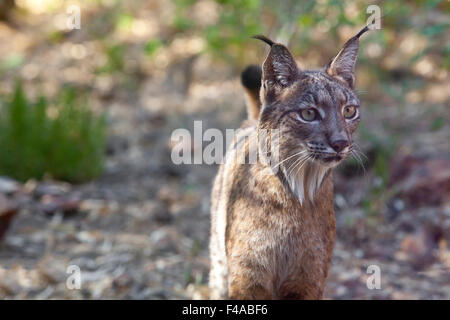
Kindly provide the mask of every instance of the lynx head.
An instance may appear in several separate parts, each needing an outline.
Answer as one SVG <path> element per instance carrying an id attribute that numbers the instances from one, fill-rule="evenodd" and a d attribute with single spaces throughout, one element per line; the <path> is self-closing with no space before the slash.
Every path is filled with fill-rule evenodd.
<path id="1" fill-rule="evenodd" d="M 369 29 L 366 27 L 358 34 L 346 42 L 337 55 L 324 67 L 318 70 L 300 70 L 290 52 L 284 45 L 278 44 L 262 36 L 254 37 L 270 44 L 270 51 L 263 64 L 260 96 L 262 108 L 259 118 L 258 128 L 267 131 L 278 129 L 279 139 L 267 139 L 262 143 L 276 144 L 279 151 L 275 165 L 281 178 L 297 196 L 301 202 L 308 196 L 312 200 L 322 181 L 329 169 L 337 165 L 354 152 L 353 134 L 357 128 L 360 118 L 360 102 L 353 89 L 355 80 L 354 73 L 355 65 L 358 52 L 360 35 Z M 265 146 L 266 150 L 270 150 L 270 146 Z"/>

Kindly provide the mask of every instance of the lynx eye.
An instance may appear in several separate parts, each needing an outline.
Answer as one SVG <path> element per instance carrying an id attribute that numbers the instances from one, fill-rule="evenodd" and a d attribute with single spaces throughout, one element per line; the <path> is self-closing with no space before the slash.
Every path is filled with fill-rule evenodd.
<path id="1" fill-rule="evenodd" d="M 357 112 L 357 110 L 356 106 L 351 105 L 349 106 L 345 106 L 343 109 L 343 114 L 346 119 L 351 119 L 355 117 Z"/>
<path id="2" fill-rule="evenodd" d="M 300 112 L 301 118 L 305 121 L 306 121 L 310 122 L 315 120 L 319 117 L 317 117 L 317 112 L 312 108 L 307 108 L 309 109 L 304 109 Z"/>

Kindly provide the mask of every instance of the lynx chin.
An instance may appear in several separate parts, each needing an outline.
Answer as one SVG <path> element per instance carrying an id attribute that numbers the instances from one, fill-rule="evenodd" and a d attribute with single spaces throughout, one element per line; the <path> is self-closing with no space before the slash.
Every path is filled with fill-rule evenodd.
<path id="1" fill-rule="evenodd" d="M 242 124 L 240 132 L 228 149 L 226 162 L 221 165 L 212 189 L 210 254 L 211 266 L 209 283 L 213 299 L 321 299 L 330 265 L 336 230 L 334 209 L 333 168 L 357 151 L 352 138 L 360 120 L 360 102 L 354 90 L 354 72 L 359 46 L 359 37 L 370 29 L 366 27 L 347 41 L 335 57 L 323 68 L 316 70 L 300 70 L 290 52 L 286 47 L 263 36 L 254 36 L 270 46 L 270 50 L 262 66 L 249 66 L 242 74 L 241 80 L 246 94 L 248 119 Z M 235 162 L 232 155 L 242 152 L 248 153 L 251 139 L 258 141 L 258 161 L 253 164 Z M 281 133 L 277 136 L 265 135 L 263 139 L 258 139 L 262 132 L 270 132 L 276 129 Z M 271 143 L 277 145 L 278 154 L 269 153 Z M 241 135 L 251 136 L 243 140 Z"/>

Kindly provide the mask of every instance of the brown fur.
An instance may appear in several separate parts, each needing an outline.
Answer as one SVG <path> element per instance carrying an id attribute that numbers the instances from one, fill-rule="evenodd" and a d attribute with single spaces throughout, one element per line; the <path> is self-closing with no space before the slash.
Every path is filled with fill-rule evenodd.
<path id="1" fill-rule="evenodd" d="M 263 37 L 258 37 L 272 46 L 263 68 L 260 93 L 261 102 L 253 100 L 252 112 L 228 151 L 225 164 L 221 166 L 214 182 L 211 211 L 212 217 L 210 250 L 211 258 L 210 286 L 213 298 L 250 299 L 318 299 L 322 298 L 331 259 L 335 236 L 335 225 L 332 168 L 351 153 L 353 145 L 352 136 L 359 121 L 359 113 L 353 118 L 343 118 L 343 108 L 350 105 L 359 106 L 359 101 L 352 90 L 354 79 L 353 71 L 358 47 L 357 40 L 360 34 L 348 41 L 342 50 L 324 69 L 315 71 L 300 71 L 287 48 Z M 256 164 L 242 164 L 235 161 L 235 153 L 245 151 L 247 157 L 254 141 L 258 141 L 259 158 Z M 274 170 L 274 154 L 261 151 L 273 141 L 279 146 L 279 160 L 275 161 L 280 170 Z M 298 114 L 312 106 L 321 119 L 313 122 L 306 121 Z M 262 140 L 261 132 L 266 129 L 280 129 L 281 137 L 277 140 L 270 135 Z M 296 152 L 307 154 L 307 158 L 294 157 Z"/>

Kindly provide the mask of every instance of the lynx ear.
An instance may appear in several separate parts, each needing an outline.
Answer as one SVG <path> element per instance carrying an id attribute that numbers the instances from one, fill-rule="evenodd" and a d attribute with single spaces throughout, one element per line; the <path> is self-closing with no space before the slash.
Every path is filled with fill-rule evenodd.
<path id="1" fill-rule="evenodd" d="M 274 90 L 288 87 L 299 77 L 300 71 L 294 59 L 288 49 L 284 45 L 276 43 L 264 36 L 259 35 L 252 38 L 261 40 L 270 45 L 271 47 L 269 54 L 263 64 L 263 70 L 262 79 L 263 85 L 268 86 L 267 90 L 271 89 L 272 86 Z"/>
<path id="2" fill-rule="evenodd" d="M 365 28 L 360 31 L 357 35 L 348 40 L 338 54 L 329 62 L 325 68 L 327 74 L 336 78 L 348 84 L 350 88 L 353 88 L 355 80 L 354 72 L 359 46 L 359 37 L 364 33 L 370 29 L 366 26 Z"/>

